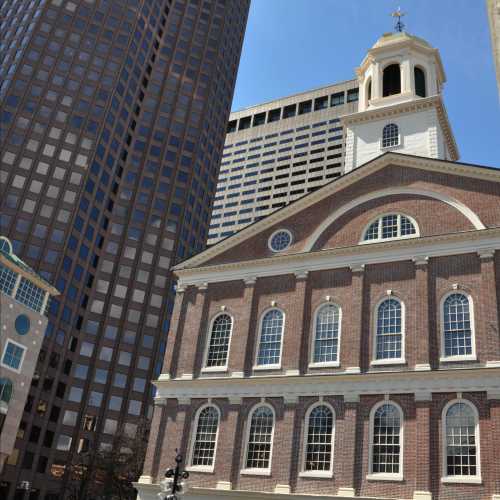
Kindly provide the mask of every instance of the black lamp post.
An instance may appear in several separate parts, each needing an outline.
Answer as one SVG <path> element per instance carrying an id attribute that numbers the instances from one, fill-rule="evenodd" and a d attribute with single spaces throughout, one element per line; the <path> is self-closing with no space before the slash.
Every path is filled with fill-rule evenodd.
<path id="1" fill-rule="evenodd" d="M 175 456 L 176 465 L 175 469 L 171 468 L 166 470 L 165 475 L 166 479 L 162 483 L 162 492 L 158 495 L 165 500 L 178 500 L 178 496 L 175 494 L 183 494 L 185 491 L 185 484 L 179 480 L 186 479 L 189 477 L 189 472 L 180 470 L 180 465 L 183 459 L 176 448 L 176 458 Z"/>

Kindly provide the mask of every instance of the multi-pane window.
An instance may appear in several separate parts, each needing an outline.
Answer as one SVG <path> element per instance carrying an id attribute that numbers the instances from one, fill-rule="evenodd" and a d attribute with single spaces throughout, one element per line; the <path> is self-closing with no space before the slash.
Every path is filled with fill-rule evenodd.
<path id="1" fill-rule="evenodd" d="M 15 285 L 18 276 L 15 272 L 1 264 L 0 265 L 0 291 L 8 295 L 11 295 Z"/>
<path id="2" fill-rule="evenodd" d="M 443 331 L 444 353 L 444 357 L 463 356 L 473 355 L 473 342 L 472 335 L 470 302 L 468 297 L 461 293 L 452 293 L 445 300 L 443 306 Z"/>
<path id="3" fill-rule="evenodd" d="M 363 241 L 371 241 L 416 236 L 417 232 L 415 225 L 408 217 L 401 214 L 389 214 L 379 218 L 368 226 L 364 234 Z"/>
<path id="4" fill-rule="evenodd" d="M 377 360 L 394 359 L 401 359 L 403 356 L 402 350 L 403 338 L 403 322 L 402 305 L 400 301 L 394 298 L 390 298 L 383 301 L 378 307 L 377 311 L 376 334 L 376 344 L 375 348 Z"/>
<path id="5" fill-rule="evenodd" d="M 277 365 L 280 363 L 282 338 L 283 335 L 284 319 L 283 313 L 277 309 L 270 309 L 262 318 L 260 340 L 257 359 L 257 365 Z"/>
<path id="6" fill-rule="evenodd" d="M 471 405 L 465 402 L 462 401 L 451 404 L 445 411 L 445 454 L 446 458 L 445 471 L 446 476 L 479 476 L 478 450 L 479 442 L 477 426 L 478 422 L 477 413 Z"/>
<path id="7" fill-rule="evenodd" d="M 246 469 L 269 469 L 271 461 L 272 442 L 274 426 L 274 415 L 272 410 L 267 406 L 260 406 L 255 409 L 251 415 L 246 458 Z"/>
<path id="8" fill-rule="evenodd" d="M 401 413 L 398 407 L 391 403 L 384 403 L 375 410 L 372 416 L 371 466 L 371 473 L 376 474 L 401 474 Z"/>
<path id="9" fill-rule="evenodd" d="M 25 352 L 25 348 L 18 344 L 8 340 L 3 353 L 2 360 L 2 365 L 9 367 L 17 371 L 19 371 L 21 367 L 23 358 Z"/>
<path id="10" fill-rule="evenodd" d="M 209 344 L 207 354 L 206 367 L 221 367 L 226 366 L 227 362 L 232 326 L 232 318 L 226 314 L 221 314 L 213 320 Z"/>
<path id="11" fill-rule="evenodd" d="M 338 361 L 338 352 L 340 321 L 340 309 L 337 305 L 331 304 L 326 304 L 319 309 L 316 316 L 313 358 L 313 363 L 325 363 Z"/>
<path id="12" fill-rule="evenodd" d="M 214 461 L 219 420 L 219 414 L 216 408 L 209 406 L 202 409 L 199 413 L 196 428 L 196 432 L 193 446 L 192 457 L 192 466 L 213 467 Z"/>
<path id="13" fill-rule="evenodd" d="M 399 130 L 397 124 L 391 123 L 384 126 L 382 136 L 382 148 L 393 147 L 399 145 Z"/>
<path id="14" fill-rule="evenodd" d="M 45 295 L 45 291 L 30 281 L 22 277 L 20 283 L 15 299 L 24 304 L 28 307 L 38 312 L 41 312 L 42 307 Z"/>
<path id="15" fill-rule="evenodd" d="M 305 471 L 331 471 L 332 465 L 333 432 L 334 426 L 334 418 L 332 410 L 327 405 L 320 405 L 313 408 L 310 412 L 307 421 L 307 437 L 305 453 L 305 462 L 304 467 Z"/>

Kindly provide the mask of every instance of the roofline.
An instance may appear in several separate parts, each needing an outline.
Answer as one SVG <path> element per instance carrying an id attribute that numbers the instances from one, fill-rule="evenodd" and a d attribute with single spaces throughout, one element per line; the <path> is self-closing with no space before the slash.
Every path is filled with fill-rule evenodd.
<path id="1" fill-rule="evenodd" d="M 180 270 L 198 267 L 208 260 L 218 255 L 217 250 L 221 247 L 221 251 L 226 251 L 232 247 L 227 244 L 231 240 L 235 239 L 234 246 L 244 241 L 241 236 L 248 232 L 248 237 L 255 233 L 255 228 L 261 226 L 264 231 L 267 224 L 276 224 L 282 215 L 292 215 L 296 206 L 300 204 L 305 204 L 304 209 L 320 201 L 331 193 L 330 192 L 337 184 L 348 185 L 359 177 L 361 172 L 371 165 L 375 168 L 379 163 L 381 168 L 390 164 L 392 159 L 397 164 L 398 160 L 403 161 L 426 162 L 432 165 L 444 165 L 471 170 L 468 174 L 472 176 L 474 170 L 480 170 L 487 175 L 497 177 L 496 182 L 500 182 L 500 168 L 462 162 L 454 162 L 446 160 L 393 152 L 387 152 L 346 173 L 324 185 L 319 189 L 308 194 L 279 209 L 260 220 L 252 223 L 199 253 L 180 262 L 171 268 L 173 272 Z M 457 171 L 456 175 L 468 175 Z M 201 257 L 208 253 L 207 259 Z M 192 267 L 188 265 L 193 260 Z"/>
<path id="2" fill-rule="evenodd" d="M 238 113 L 250 110 L 257 107 L 271 104 L 275 102 L 291 98 L 325 89 L 336 86 L 339 86 L 350 82 L 354 82 L 358 83 L 358 78 L 352 78 L 336 83 L 319 87 L 289 95 L 268 101 L 263 102 L 239 109 L 230 112 L 230 120 L 232 114 Z"/>

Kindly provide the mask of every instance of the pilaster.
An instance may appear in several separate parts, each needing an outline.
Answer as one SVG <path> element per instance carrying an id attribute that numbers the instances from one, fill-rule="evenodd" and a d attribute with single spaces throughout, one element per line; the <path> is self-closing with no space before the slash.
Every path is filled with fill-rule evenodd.
<path id="1" fill-rule="evenodd" d="M 363 317 L 364 288 L 365 274 L 365 269 L 364 264 L 356 267 L 351 267 L 352 276 L 351 293 L 351 300 L 349 308 L 350 320 L 351 326 L 349 335 L 342 335 L 341 339 L 340 354 L 340 358 L 341 364 L 347 372 L 356 373 L 360 373 L 361 359 L 361 350 L 362 336 L 364 324 Z"/>
<path id="2" fill-rule="evenodd" d="M 166 402 L 164 398 L 154 400 L 154 406 L 153 417 L 151 423 L 148 444 L 144 464 L 143 471 L 139 482 L 152 483 L 157 475 L 159 458 L 161 454 L 161 446 L 163 438 L 163 431 L 165 426 L 166 414 L 165 410 Z"/>
<path id="3" fill-rule="evenodd" d="M 414 346 L 408 345 L 408 352 L 415 352 L 415 370 L 423 371 L 431 369 L 430 364 L 429 319 L 429 296 L 428 257 L 416 257 L 414 260 L 415 267 L 416 311 L 415 334 L 405 340 L 408 344 L 412 337 L 415 343 Z"/>
<path id="4" fill-rule="evenodd" d="M 176 294 L 170 324 L 169 333 L 167 339 L 167 345 L 162 370 L 162 374 L 167 375 L 171 377 L 175 376 L 176 367 L 174 362 L 177 358 L 176 354 L 180 348 L 181 336 L 181 327 L 180 322 L 183 315 L 183 309 L 185 294 L 185 288 L 178 286 L 176 290 Z"/>
<path id="5" fill-rule="evenodd" d="M 430 464 L 431 460 L 430 451 L 430 435 L 432 394 L 428 392 L 415 393 L 415 406 L 416 448 L 416 463 L 416 482 L 413 500 L 432 500 L 431 487 L 431 475 Z"/>

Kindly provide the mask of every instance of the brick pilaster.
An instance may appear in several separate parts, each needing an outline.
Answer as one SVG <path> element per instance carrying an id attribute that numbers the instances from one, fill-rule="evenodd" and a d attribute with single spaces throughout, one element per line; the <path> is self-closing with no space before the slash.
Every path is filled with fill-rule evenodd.
<path id="1" fill-rule="evenodd" d="M 184 308 L 185 289 L 179 286 L 176 291 L 174 306 L 170 323 L 169 333 L 167 339 L 167 344 L 162 371 L 162 373 L 173 377 L 176 370 L 177 359 L 182 337 L 183 324 L 185 315 Z"/>
<path id="2" fill-rule="evenodd" d="M 354 497 L 356 490 L 356 468 L 358 465 L 356 461 L 356 456 L 360 454 L 357 444 L 359 401 L 359 396 L 356 395 L 344 396 L 344 410 L 342 426 L 342 432 L 338 434 L 340 438 L 334 453 L 339 456 L 334 462 L 338 471 L 338 486 L 337 495 L 347 497 Z"/>
<path id="3" fill-rule="evenodd" d="M 229 371 L 233 376 L 243 376 L 247 349 L 251 347 L 248 342 L 252 336 L 250 330 L 256 326 L 252 325 L 255 285 L 256 279 L 249 279 L 245 281 L 245 286 L 241 303 L 245 305 L 240 312 L 238 318 L 235 318 L 235 322 L 233 329 L 229 355 L 228 365 Z"/>
<path id="4" fill-rule="evenodd" d="M 478 333 L 476 329 L 476 351 L 480 361 L 500 366 L 500 336 L 498 312 L 498 301 L 496 283 L 495 252 L 493 250 L 479 253 L 481 269 L 481 300 L 479 304 L 480 310 L 480 314 L 484 335 L 479 338 Z M 476 311 L 476 318 L 480 315 Z"/>
<path id="5" fill-rule="evenodd" d="M 347 311 L 345 311 L 350 317 L 351 328 L 349 332 L 344 332 L 341 338 L 340 355 L 341 366 L 348 372 L 359 373 L 361 365 L 362 341 L 362 337 L 364 325 L 363 316 L 364 286 L 365 275 L 364 270 L 364 266 L 351 267 L 352 276 L 351 293 L 351 302 Z"/>
<path id="6" fill-rule="evenodd" d="M 416 448 L 415 452 L 416 458 L 415 462 L 416 466 L 415 474 L 416 480 L 414 495 L 414 500 L 432 500 L 431 487 L 431 469 L 430 465 L 431 461 L 430 448 L 430 426 L 432 397 L 431 393 L 425 392 L 415 394 L 415 411 L 416 427 Z"/>
<path id="7" fill-rule="evenodd" d="M 304 327 L 304 321 L 305 305 L 307 282 L 307 272 L 296 274 L 295 292 L 292 297 L 293 301 L 287 312 L 283 343 L 282 367 L 286 374 L 293 375 L 300 375 L 300 355 L 303 335 L 308 335 L 309 329 Z"/>
<path id="8" fill-rule="evenodd" d="M 491 440 L 490 447 L 492 451 L 490 455 L 492 459 L 487 462 L 486 467 L 490 467 L 489 476 L 493 478 L 492 490 L 493 490 L 492 500 L 500 500 L 500 461 L 498 458 L 497 454 L 500 447 L 500 389 L 496 391 L 487 393 L 487 397 L 489 410 L 490 424 L 490 431 L 489 435 Z"/>
<path id="9" fill-rule="evenodd" d="M 406 337 L 407 353 L 415 352 L 415 370 L 430 370 L 430 348 L 429 337 L 430 333 L 429 324 L 429 294 L 428 257 L 423 258 L 418 258 L 414 259 L 415 267 L 415 286 L 416 292 L 415 296 L 416 304 L 416 321 L 414 321 L 415 330 L 414 333 L 409 332 Z"/>

